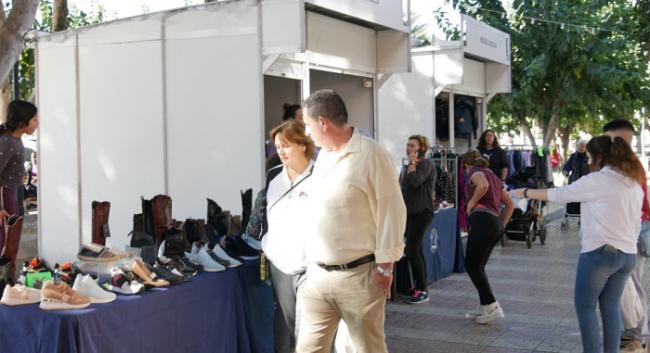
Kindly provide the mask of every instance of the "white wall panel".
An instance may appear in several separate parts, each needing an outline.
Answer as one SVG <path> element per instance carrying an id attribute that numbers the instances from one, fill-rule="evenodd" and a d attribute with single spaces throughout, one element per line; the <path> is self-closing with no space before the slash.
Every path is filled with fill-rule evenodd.
<path id="1" fill-rule="evenodd" d="M 173 199 L 173 213 L 176 218 L 195 217 L 206 217 L 206 197 L 213 198 L 222 206 L 237 214 L 241 212 L 240 189 L 253 187 L 256 192 L 261 185 L 263 158 L 263 112 L 261 108 L 262 82 L 260 55 L 260 42 L 257 32 L 242 31 L 237 29 L 258 28 L 258 7 L 246 2 L 223 3 L 221 12 L 189 11 L 170 17 L 166 26 L 166 54 L 168 129 L 168 158 L 169 192 Z"/>
<path id="2" fill-rule="evenodd" d="M 38 70 L 37 80 L 39 113 L 40 117 L 39 138 L 39 237 L 39 254 L 52 262 L 64 262 L 75 258 L 79 243 L 79 215 L 77 161 L 77 129 L 75 63 L 75 37 L 71 36 L 66 38 L 61 37 L 41 40 L 38 44 L 37 66 Z"/>
<path id="3" fill-rule="evenodd" d="M 403 22 L 403 15 L 405 11 L 406 0 L 314 0 L 304 0 L 308 3 L 350 16 L 371 22 L 380 24 L 387 27 L 408 33 L 410 29 Z"/>
<path id="4" fill-rule="evenodd" d="M 304 51 L 305 46 L 304 3 L 302 0 L 264 0 L 262 3 L 262 15 L 263 51 L 264 54 L 275 54 L 299 52 Z"/>
<path id="5" fill-rule="evenodd" d="M 88 243 L 91 238 L 91 201 L 111 201 L 111 207 L 109 223 L 112 237 L 108 241 L 109 245 L 123 249 L 128 242 L 127 235 L 132 228 L 132 215 L 141 211 L 140 196 L 151 197 L 164 191 L 164 158 L 161 44 L 160 40 L 130 41 L 118 44 L 105 44 L 98 32 L 90 31 L 79 35 L 79 54 L 81 138 L 81 175 L 83 240 Z M 147 29 L 141 27 L 142 21 L 116 23 L 115 28 L 128 34 L 130 26 L 135 33 L 142 31 L 152 32 L 161 26 L 152 21 Z M 102 31 L 106 28 L 97 27 Z"/>
<path id="6" fill-rule="evenodd" d="M 391 152 L 397 169 L 401 164 L 402 158 L 405 157 L 405 147 L 409 136 L 416 134 L 424 135 L 429 139 L 429 143 L 433 143 L 434 115 L 434 87 L 432 75 L 433 63 L 431 55 L 413 55 L 412 60 L 413 72 L 392 74 L 379 90 L 378 107 L 378 141 Z"/>
<path id="7" fill-rule="evenodd" d="M 370 73 L 376 73 L 376 31 L 336 19 L 307 11 L 307 39 L 308 59 L 310 63 L 322 65 L 345 70 L 355 70 Z"/>
<path id="8" fill-rule="evenodd" d="M 469 95 L 482 96 L 486 94 L 485 83 L 485 63 L 470 59 L 464 57 L 463 66 L 463 83 L 454 86 L 454 91 L 460 94 L 465 94 Z"/>

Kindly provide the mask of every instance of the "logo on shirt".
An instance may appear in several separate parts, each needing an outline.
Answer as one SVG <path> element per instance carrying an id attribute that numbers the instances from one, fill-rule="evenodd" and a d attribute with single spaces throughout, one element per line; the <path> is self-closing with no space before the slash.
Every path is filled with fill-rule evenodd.
<path id="1" fill-rule="evenodd" d="M 307 198 L 308 196 L 307 192 L 303 191 L 300 191 L 299 196 L 298 194 L 299 199 L 303 200 Z"/>

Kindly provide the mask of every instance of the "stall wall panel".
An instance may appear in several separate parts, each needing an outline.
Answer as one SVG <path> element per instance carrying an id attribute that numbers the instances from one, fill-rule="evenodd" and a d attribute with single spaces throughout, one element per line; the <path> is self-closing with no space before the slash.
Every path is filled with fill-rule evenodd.
<path id="1" fill-rule="evenodd" d="M 454 91 L 460 94 L 483 96 L 486 92 L 485 87 L 485 64 L 475 60 L 464 58 L 463 65 L 463 83 L 454 86 Z"/>
<path id="2" fill-rule="evenodd" d="M 178 219 L 189 217 L 206 218 L 206 197 L 212 198 L 235 215 L 241 212 L 240 190 L 251 187 L 259 191 L 263 174 L 263 111 L 261 107 L 262 81 L 260 55 L 260 40 L 257 33 L 258 11 L 256 7 L 240 3 L 224 4 L 228 11 L 196 14 L 202 17 L 197 19 L 189 12 L 170 18 L 166 27 L 166 54 L 169 192 L 173 199 L 173 215 Z M 255 30 L 234 32 L 236 28 L 247 28 Z M 217 31 L 207 32 L 202 29 L 220 27 Z M 227 18 L 236 13 L 237 21 Z"/>
<path id="3" fill-rule="evenodd" d="M 262 15 L 263 51 L 264 54 L 277 54 L 299 52 L 304 51 L 305 45 L 305 31 L 304 20 L 305 16 L 304 3 L 302 0 L 264 0 L 262 3 Z"/>
<path id="4" fill-rule="evenodd" d="M 380 24 L 384 26 L 404 32 L 409 32 L 408 26 L 404 24 L 404 13 L 406 13 L 406 0 L 316 0 L 304 0 L 308 3 L 354 17 L 370 22 Z"/>
<path id="5" fill-rule="evenodd" d="M 486 93 L 511 93 L 511 68 L 509 65 L 505 65 L 497 63 L 486 63 Z"/>
<path id="6" fill-rule="evenodd" d="M 129 242 L 127 235 L 132 228 L 132 215 L 141 211 L 141 195 L 149 198 L 164 191 L 164 152 L 161 47 L 161 41 L 149 41 L 118 44 L 93 44 L 79 47 L 80 74 L 81 158 L 81 174 L 83 237 L 84 243 L 91 240 L 91 201 L 111 201 L 110 219 L 111 237 L 108 242 L 111 246 L 122 248 Z"/>
<path id="7" fill-rule="evenodd" d="M 370 80 L 362 77 L 339 74 L 315 70 L 311 70 L 310 77 L 310 88 L 312 93 L 321 89 L 333 89 L 341 96 L 347 108 L 349 124 L 364 129 L 371 137 L 374 136 L 373 111 L 373 89 L 364 87 L 364 80 Z"/>
<path id="8" fill-rule="evenodd" d="M 311 63 L 346 70 L 353 70 L 371 73 L 376 73 L 376 31 L 336 19 L 307 11 L 307 42 L 308 56 L 307 60 Z"/>
<path id="9" fill-rule="evenodd" d="M 77 138 L 77 125 L 76 72 L 75 38 L 72 36 L 66 39 L 60 37 L 52 39 L 39 41 L 37 60 L 38 73 L 37 78 L 37 95 L 40 114 L 39 141 L 39 254 L 51 261 L 60 263 L 75 258 L 79 242 L 79 207 L 77 187 L 78 181 L 77 155 L 78 151 Z"/>
<path id="10" fill-rule="evenodd" d="M 434 141 L 433 137 L 434 127 L 434 86 L 432 76 L 432 68 L 433 64 L 431 55 L 419 55 L 412 58 L 413 72 L 394 74 L 383 84 L 378 93 L 378 141 L 391 152 L 396 168 L 400 167 L 405 156 L 405 147 L 409 136 L 416 134 L 424 135 L 428 138 L 431 145 Z"/>

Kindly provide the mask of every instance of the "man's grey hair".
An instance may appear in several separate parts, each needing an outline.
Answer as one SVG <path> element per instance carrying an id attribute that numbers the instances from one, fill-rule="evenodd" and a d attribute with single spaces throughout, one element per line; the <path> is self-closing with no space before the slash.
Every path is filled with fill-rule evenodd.
<path id="1" fill-rule="evenodd" d="M 317 119 L 321 116 L 326 118 L 336 125 L 345 125 L 348 121 L 348 115 L 346 107 L 341 97 L 332 89 L 323 89 L 315 92 L 306 99 L 303 105 L 307 110 L 308 115 L 313 119 Z"/>
<path id="2" fill-rule="evenodd" d="M 578 146 L 582 145 L 586 146 L 588 142 L 586 139 L 581 139 L 583 138 L 576 140 L 576 146 Z"/>

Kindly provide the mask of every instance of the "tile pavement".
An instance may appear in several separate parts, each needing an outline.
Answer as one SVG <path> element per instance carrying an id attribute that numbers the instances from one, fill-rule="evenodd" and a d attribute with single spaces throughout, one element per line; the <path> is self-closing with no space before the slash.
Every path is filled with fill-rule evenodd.
<path id="1" fill-rule="evenodd" d="M 579 331 L 573 305 L 573 291 L 575 270 L 580 247 L 576 224 L 572 225 L 567 233 L 560 232 L 560 223 L 556 220 L 549 225 L 549 237 L 545 246 L 535 243 L 532 249 L 527 249 L 524 242 L 510 241 L 505 247 L 497 246 L 486 269 L 495 295 L 504 309 L 507 318 L 485 327 L 463 317 L 465 312 L 478 306 L 478 298 L 475 290 L 466 274 L 456 274 L 432 284 L 429 289 L 430 301 L 424 304 L 410 305 L 399 301 L 388 304 L 386 310 L 386 333 L 389 352 L 394 353 L 538 353 L 546 352 L 582 353 Z M 650 280 L 646 280 L 646 291 L 650 290 Z M 650 270 L 650 263 L 645 270 Z"/>

